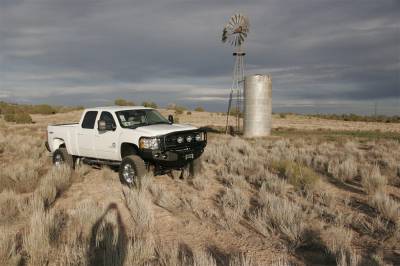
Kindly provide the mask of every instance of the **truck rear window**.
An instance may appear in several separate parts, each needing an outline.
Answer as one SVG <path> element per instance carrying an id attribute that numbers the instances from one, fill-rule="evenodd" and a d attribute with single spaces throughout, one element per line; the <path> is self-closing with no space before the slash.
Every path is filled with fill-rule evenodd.
<path id="1" fill-rule="evenodd" d="M 95 122 L 97 115 L 98 112 L 96 111 L 88 111 L 85 115 L 82 124 L 82 128 L 91 129 L 93 129 L 95 124 Z"/>

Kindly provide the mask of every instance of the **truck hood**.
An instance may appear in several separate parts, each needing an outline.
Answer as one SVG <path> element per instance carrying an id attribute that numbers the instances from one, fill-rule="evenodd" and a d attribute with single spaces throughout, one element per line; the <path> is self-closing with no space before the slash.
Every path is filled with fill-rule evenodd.
<path id="1" fill-rule="evenodd" d="M 136 128 L 135 130 L 143 136 L 155 136 L 167 134 L 173 132 L 175 132 L 187 130 L 193 130 L 198 129 L 195 127 L 190 125 L 182 124 L 158 124 L 156 125 L 144 126 Z"/>

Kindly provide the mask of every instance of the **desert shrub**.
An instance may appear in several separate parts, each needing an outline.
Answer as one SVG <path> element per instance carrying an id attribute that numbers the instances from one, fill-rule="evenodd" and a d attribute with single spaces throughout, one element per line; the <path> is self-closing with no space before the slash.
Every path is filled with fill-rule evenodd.
<path id="1" fill-rule="evenodd" d="M 296 162 L 286 160 L 282 161 L 274 162 L 272 167 L 278 170 L 279 174 L 286 177 L 289 183 L 293 185 L 297 189 L 303 191 L 307 191 L 313 189 L 319 180 L 320 178 L 318 174 L 315 171 L 308 167 Z"/>
<path id="2" fill-rule="evenodd" d="M 197 176 L 195 177 L 189 181 L 196 190 L 203 191 L 205 187 L 207 182 L 205 178 L 206 177 L 201 177 Z"/>
<path id="3" fill-rule="evenodd" d="M 47 264 L 50 250 L 50 237 L 49 239 L 50 231 L 50 227 L 52 223 L 52 218 L 53 218 L 51 214 L 47 214 L 42 210 L 38 210 L 32 213 L 30 220 L 29 227 L 28 231 L 24 233 L 23 238 L 23 245 L 29 257 L 29 261 L 31 265 L 43 265 Z"/>
<path id="4" fill-rule="evenodd" d="M 342 227 L 331 227 L 326 231 L 325 240 L 325 244 L 328 252 L 333 255 L 336 259 L 337 265 L 345 266 L 347 265 L 356 266 L 358 263 L 358 255 L 354 251 L 351 246 L 351 242 L 353 237 L 352 231 L 349 230 Z"/>
<path id="5" fill-rule="evenodd" d="M 114 103 L 115 105 L 120 106 L 133 106 L 136 104 L 132 101 L 126 100 L 122 98 L 119 98 L 115 100 Z"/>
<path id="6" fill-rule="evenodd" d="M 238 222 L 242 217 L 247 207 L 247 202 L 245 197 L 243 193 L 240 189 L 236 188 L 230 189 L 232 188 L 226 188 L 223 195 L 221 196 L 220 201 L 221 206 L 228 226 L 232 226 Z"/>
<path id="7" fill-rule="evenodd" d="M 286 118 L 286 114 L 282 113 L 280 113 L 279 116 L 281 118 Z"/>
<path id="8" fill-rule="evenodd" d="M 158 105 L 154 102 L 150 102 L 144 101 L 143 103 L 142 101 L 142 106 L 151 108 L 155 108 L 154 109 L 158 107 Z"/>
<path id="9" fill-rule="evenodd" d="M 193 113 L 189 111 L 186 112 L 187 115 L 191 115 Z"/>
<path id="10" fill-rule="evenodd" d="M 214 258 L 208 251 L 202 250 L 197 250 L 192 253 L 194 253 L 193 256 L 194 263 L 192 264 L 195 266 L 216 266 L 217 264 Z"/>
<path id="11" fill-rule="evenodd" d="M 400 203 L 392 199 L 382 191 L 378 191 L 380 192 L 375 193 L 373 197 L 370 200 L 371 205 L 378 210 L 381 215 L 382 216 L 386 219 L 391 221 L 396 224 L 400 224 Z"/>
<path id="12" fill-rule="evenodd" d="M 123 192 L 124 192 L 125 199 L 130 212 L 140 232 L 148 231 L 152 229 L 154 224 L 154 216 L 151 202 L 146 195 L 143 190 L 133 190 L 124 188 Z"/>
<path id="13" fill-rule="evenodd" d="M 55 200 L 57 196 L 58 196 L 64 191 L 71 185 L 71 170 L 65 166 L 61 168 L 54 168 L 41 180 L 40 185 L 36 193 L 42 199 L 45 206 L 47 207 L 51 205 Z"/>
<path id="14" fill-rule="evenodd" d="M 153 237 L 149 236 L 143 237 L 139 237 L 135 236 L 130 238 L 127 246 L 127 252 L 125 260 L 125 265 L 146 265 L 150 260 L 154 259 L 155 247 L 155 242 Z"/>
<path id="15" fill-rule="evenodd" d="M 357 164 L 354 160 L 353 158 L 349 158 L 339 164 L 338 175 L 338 177 L 342 182 L 350 180 L 354 178 L 357 174 L 358 173 L 357 168 Z"/>
<path id="16" fill-rule="evenodd" d="M 29 113 L 34 114 L 53 114 L 57 113 L 57 110 L 53 107 L 49 105 L 45 104 L 41 104 L 39 105 L 34 105 L 27 108 Z"/>
<path id="17" fill-rule="evenodd" d="M 286 194 L 287 188 L 287 184 L 285 180 L 281 179 L 276 176 L 271 174 L 266 180 L 262 182 L 259 193 L 275 193 L 273 194 L 278 195 L 282 196 Z"/>
<path id="18" fill-rule="evenodd" d="M 76 207 L 72 209 L 69 213 L 71 220 L 69 226 L 68 243 L 74 243 L 80 239 L 83 241 L 89 241 L 92 225 L 96 223 L 99 219 L 103 213 L 103 206 L 97 204 L 91 200 L 85 200 L 78 203 Z"/>
<path id="19" fill-rule="evenodd" d="M 234 255 L 230 257 L 229 262 L 229 266 L 251 266 L 255 265 L 251 258 L 251 257 L 244 253 L 239 253 L 241 254 L 234 254 Z"/>
<path id="20" fill-rule="evenodd" d="M 29 192 L 34 191 L 36 187 L 39 179 L 38 168 L 38 163 L 33 160 L 29 159 L 30 160 L 21 160 L 19 164 L 10 165 L 6 168 L 0 172 L 0 185 L 1 183 L 0 192 L 4 189 L 11 189 L 19 193 Z"/>
<path id="21" fill-rule="evenodd" d="M 0 265 L 21 265 L 21 255 L 17 253 L 17 247 L 16 234 L 17 233 L 12 230 L 5 227 L 0 227 Z"/>
<path id="22" fill-rule="evenodd" d="M 153 203 L 157 205 L 170 211 L 174 211 L 176 209 L 180 206 L 180 200 L 172 193 L 164 188 L 160 185 L 155 184 L 151 184 L 149 188 L 150 191 L 153 197 Z"/>
<path id="23" fill-rule="evenodd" d="M 375 164 L 372 168 L 369 166 L 366 167 L 361 170 L 361 183 L 366 193 L 371 195 L 378 191 L 383 191 L 387 183 L 386 177 L 382 175 L 381 174 L 379 166 Z"/>
<path id="24" fill-rule="evenodd" d="M 288 248 L 292 249 L 297 247 L 303 240 L 306 224 L 306 215 L 300 207 L 284 198 L 280 198 L 272 194 L 265 193 L 260 195 L 259 202 L 261 206 L 256 212 L 250 215 L 250 218 L 256 230 L 266 237 L 270 237 L 273 233 L 279 233 L 287 243 Z"/>
<path id="25" fill-rule="evenodd" d="M 195 108 L 194 111 L 200 112 L 204 112 L 205 110 L 203 107 L 199 106 Z"/>
<path id="26" fill-rule="evenodd" d="M 176 106 L 174 107 L 175 113 L 175 114 L 179 114 L 177 115 L 182 114 L 183 114 L 183 113 L 187 108 L 183 106 Z"/>
<path id="27" fill-rule="evenodd" d="M 19 112 L 17 113 L 8 113 L 4 115 L 4 120 L 8 122 L 14 122 L 18 124 L 21 124 L 32 123 L 32 119 L 30 115 L 27 113 L 23 112 Z"/>
<path id="28" fill-rule="evenodd" d="M 327 171 L 332 177 L 337 179 L 342 182 L 344 182 L 350 180 L 355 177 L 358 173 L 357 164 L 352 157 L 350 157 L 342 161 L 341 161 L 336 157 L 330 160 L 329 161 L 327 167 Z"/>
<path id="29" fill-rule="evenodd" d="M 13 191 L 8 190 L 4 190 L 4 191 L 0 193 L 0 222 L 9 222 L 11 221 L 19 215 L 19 206 L 20 196 L 18 195 Z"/>

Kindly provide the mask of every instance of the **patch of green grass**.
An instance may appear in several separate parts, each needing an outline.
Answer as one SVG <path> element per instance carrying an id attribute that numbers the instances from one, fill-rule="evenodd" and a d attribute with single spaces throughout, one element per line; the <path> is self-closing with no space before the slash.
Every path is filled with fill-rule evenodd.
<path id="1" fill-rule="evenodd" d="M 298 190 L 304 191 L 312 189 L 316 184 L 320 178 L 318 174 L 312 169 L 302 164 L 291 161 L 286 160 L 282 161 L 276 161 L 272 163 L 271 167 L 278 172 L 279 175 L 285 177 L 290 184 L 291 184 Z"/>
<path id="2" fill-rule="evenodd" d="M 329 130 L 325 129 L 313 130 L 301 130 L 290 128 L 277 128 L 272 130 L 272 135 L 286 137 L 313 137 L 317 137 L 326 140 L 337 141 L 344 138 L 358 138 L 362 140 L 389 139 L 396 140 L 400 141 L 400 133 L 394 132 L 369 131 L 356 130 L 352 131 L 342 130 Z"/>

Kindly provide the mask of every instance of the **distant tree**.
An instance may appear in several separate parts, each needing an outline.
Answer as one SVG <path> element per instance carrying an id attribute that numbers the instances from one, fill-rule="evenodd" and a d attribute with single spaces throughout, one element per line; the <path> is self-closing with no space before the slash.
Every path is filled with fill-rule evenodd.
<path id="1" fill-rule="evenodd" d="M 145 101 L 141 104 L 145 107 L 156 108 L 159 106 L 154 102 L 150 102 Z"/>
<path id="2" fill-rule="evenodd" d="M 174 111 L 175 109 L 175 114 L 182 114 L 186 109 L 187 111 L 187 108 L 183 106 L 175 106 Z"/>
<path id="3" fill-rule="evenodd" d="M 22 112 L 14 113 L 8 113 L 4 115 L 4 120 L 10 122 L 15 122 L 18 124 L 32 123 L 32 119 L 30 115 L 27 113 L 20 111 Z"/>
<path id="4" fill-rule="evenodd" d="M 197 107 L 193 110 L 199 112 L 204 112 L 205 111 L 203 107 L 199 106 L 200 107 Z"/>
<path id="5" fill-rule="evenodd" d="M 134 102 L 126 100 L 122 98 L 119 98 L 115 100 L 114 103 L 115 105 L 122 106 L 134 106 L 135 104 Z"/>

